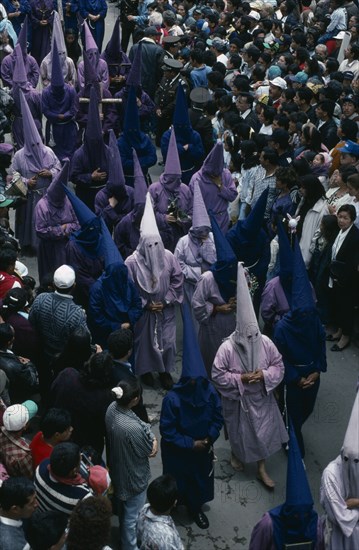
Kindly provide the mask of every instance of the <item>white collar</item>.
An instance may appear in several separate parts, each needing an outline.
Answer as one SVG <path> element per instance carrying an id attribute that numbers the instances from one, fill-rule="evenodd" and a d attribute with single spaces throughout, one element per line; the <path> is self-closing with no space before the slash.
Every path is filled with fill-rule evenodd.
<path id="1" fill-rule="evenodd" d="M 242 116 L 240 117 L 245 118 L 252 112 L 251 109 L 248 109 L 240 115 Z"/>
<path id="2" fill-rule="evenodd" d="M 22 521 L 9 518 L 2 516 L 0 516 L 0 522 L 6 525 L 19 528 L 22 527 Z"/>
<path id="3" fill-rule="evenodd" d="M 56 290 L 55 291 L 54 293 L 64 298 L 73 299 L 73 296 L 69 294 L 65 294 L 61 293 Z"/>

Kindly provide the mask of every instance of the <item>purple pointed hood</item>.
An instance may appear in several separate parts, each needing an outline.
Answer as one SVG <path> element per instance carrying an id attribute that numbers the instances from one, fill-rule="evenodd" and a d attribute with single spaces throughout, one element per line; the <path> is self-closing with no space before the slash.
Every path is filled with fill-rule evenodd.
<path id="1" fill-rule="evenodd" d="M 36 173 L 44 168 L 44 161 L 46 153 L 46 149 L 42 142 L 41 137 L 36 126 L 32 115 L 24 95 L 20 89 L 21 112 L 23 121 L 24 144 L 23 148 L 26 158 L 27 167 L 29 171 Z"/>
<path id="2" fill-rule="evenodd" d="M 222 142 L 217 141 L 208 155 L 204 161 L 201 171 L 202 174 L 208 177 L 215 176 L 220 176 L 224 169 L 224 161 L 223 146 Z"/>
<path id="3" fill-rule="evenodd" d="M 98 51 L 98 48 L 93 36 L 90 30 L 86 21 L 84 21 L 84 25 L 85 43 L 85 48 L 87 53 L 92 50 L 94 50 Z"/>
<path id="4" fill-rule="evenodd" d="M 27 46 L 28 42 L 27 38 L 28 34 L 28 16 L 26 15 L 21 29 L 18 36 L 18 44 L 20 45 L 23 57 L 24 58 L 26 57 L 27 53 Z"/>
<path id="5" fill-rule="evenodd" d="M 197 180 L 194 184 L 193 201 L 192 228 L 200 228 L 204 227 L 211 228 L 211 224 L 207 210 L 204 202 L 199 183 Z"/>
<path id="6" fill-rule="evenodd" d="M 58 55 L 57 41 L 55 40 L 53 44 L 52 53 L 51 52 L 52 58 L 52 64 L 51 83 L 51 87 L 64 90 L 64 80 L 59 54 Z"/>
<path id="7" fill-rule="evenodd" d="M 53 77 L 52 76 L 52 67 L 54 52 L 54 47 L 55 43 L 56 43 L 59 60 L 62 74 L 64 78 L 66 77 L 68 72 L 67 59 L 67 52 L 65 40 L 61 22 L 58 12 L 54 11 L 54 16 L 52 36 L 51 45 L 51 50 L 44 59 L 47 64 L 47 73 L 49 78 Z"/>
<path id="8" fill-rule="evenodd" d="M 126 82 L 127 87 L 132 85 L 136 87 L 141 86 L 141 77 L 142 55 L 142 42 L 139 42 L 135 54 Z"/>
<path id="9" fill-rule="evenodd" d="M 176 138 L 174 129 L 172 126 L 164 171 L 164 173 L 160 177 L 159 181 L 163 184 L 165 188 L 172 192 L 179 188 L 181 184 L 181 178 L 182 172 L 178 152 Z"/>
<path id="10" fill-rule="evenodd" d="M 88 55 L 84 49 L 83 53 L 84 71 L 84 75 L 85 89 L 86 91 L 93 87 L 95 88 L 97 96 L 98 102 L 100 99 L 100 86 L 95 68 L 91 62 Z"/>
<path id="11" fill-rule="evenodd" d="M 66 159 L 63 165 L 61 170 L 54 178 L 49 186 L 47 190 L 46 196 L 48 201 L 49 202 L 56 207 L 62 207 L 65 201 L 66 197 L 64 186 L 67 186 L 69 179 L 69 172 L 70 160 Z"/>
<path id="12" fill-rule="evenodd" d="M 21 85 L 22 84 L 26 84 L 28 80 L 23 57 L 20 44 L 18 43 L 15 47 L 14 51 L 15 53 L 15 62 L 13 76 L 13 83 Z"/>
<path id="13" fill-rule="evenodd" d="M 135 149 L 132 149 L 133 154 L 134 172 L 134 205 L 138 205 L 142 204 L 144 205 L 146 201 L 147 188 L 147 184 Z"/>
<path id="14" fill-rule="evenodd" d="M 120 155 L 119 151 L 116 137 L 114 131 L 111 129 L 109 132 L 109 173 L 108 177 L 107 186 L 109 192 L 119 200 L 123 199 L 127 194 L 125 184 L 125 179 Z"/>
<path id="15" fill-rule="evenodd" d="M 103 170 L 107 170 L 108 160 L 107 162 L 108 155 L 107 148 L 103 139 L 102 128 L 99 113 L 99 108 L 98 97 L 94 86 L 92 86 L 90 92 L 90 101 L 88 111 L 88 118 L 84 138 L 83 149 L 85 153 L 85 159 L 89 165 Z"/>
<path id="16" fill-rule="evenodd" d="M 110 39 L 107 44 L 105 49 L 106 59 L 108 62 L 115 61 L 120 59 L 123 53 L 121 47 L 120 24 L 120 17 L 118 17 L 113 28 L 112 34 Z"/>

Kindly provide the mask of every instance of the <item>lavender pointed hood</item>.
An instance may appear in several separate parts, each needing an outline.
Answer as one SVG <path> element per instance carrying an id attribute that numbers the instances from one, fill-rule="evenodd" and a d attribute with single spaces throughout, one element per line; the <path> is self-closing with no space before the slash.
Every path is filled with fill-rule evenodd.
<path id="1" fill-rule="evenodd" d="M 26 84 L 28 80 L 23 57 L 20 44 L 18 43 L 15 47 L 14 51 L 15 53 L 15 62 L 13 76 L 13 83 L 21 85 L 22 84 Z"/>
<path id="2" fill-rule="evenodd" d="M 145 204 L 146 200 L 147 188 L 147 184 L 136 152 L 134 148 L 132 150 L 133 154 L 134 172 L 134 205 L 138 205 Z"/>
<path id="3" fill-rule="evenodd" d="M 20 89 L 21 112 L 23 121 L 24 141 L 24 145 L 23 149 L 25 154 L 28 169 L 36 173 L 44 168 L 44 161 L 46 153 L 46 149 L 43 143 L 24 95 Z"/>
<path id="4" fill-rule="evenodd" d="M 28 34 L 28 16 L 26 15 L 21 29 L 18 36 L 18 44 L 20 45 L 23 57 L 24 58 L 26 57 L 27 53 L 27 46 L 28 42 L 27 38 Z"/>
<path id="5" fill-rule="evenodd" d="M 193 207 L 192 224 L 192 228 L 200 228 L 204 227 L 211 228 L 211 224 L 208 213 L 206 208 L 198 181 L 195 181 L 194 187 L 193 198 Z"/>
<path id="6" fill-rule="evenodd" d="M 124 198 L 124 195 L 128 196 L 127 195 L 125 184 L 125 178 L 124 174 L 120 155 L 118 147 L 117 140 L 113 130 L 111 129 L 109 132 L 109 172 L 107 184 L 107 187 L 110 193 L 118 199 L 118 200 Z"/>
<path id="7" fill-rule="evenodd" d="M 98 48 L 93 36 L 90 30 L 86 21 L 84 21 L 84 26 L 85 42 L 85 46 L 86 52 L 88 52 L 92 50 L 97 50 L 98 52 Z"/>
<path id="8" fill-rule="evenodd" d="M 66 197 L 64 186 L 67 186 L 69 179 L 69 174 L 70 160 L 66 159 L 60 171 L 54 178 L 49 186 L 47 190 L 46 196 L 48 201 L 53 205 L 57 207 L 62 207 L 65 201 Z"/>
<path id="9" fill-rule="evenodd" d="M 204 161 L 201 171 L 202 174 L 208 177 L 215 176 L 220 176 L 224 169 L 224 163 L 223 146 L 222 142 L 217 141 L 208 155 Z"/>
<path id="10" fill-rule="evenodd" d="M 126 80 L 126 86 L 134 86 L 136 87 L 141 86 L 141 82 L 142 52 L 142 42 L 139 42 L 135 54 L 129 73 Z"/>
<path id="11" fill-rule="evenodd" d="M 180 164 L 175 133 L 174 128 L 172 127 L 165 165 L 164 172 L 160 177 L 159 181 L 163 184 L 165 188 L 172 192 L 176 190 L 180 187 L 181 183 L 181 178 L 182 172 Z"/>
<path id="12" fill-rule="evenodd" d="M 123 54 L 121 46 L 120 25 L 120 17 L 118 17 L 113 28 L 112 34 L 110 39 L 107 44 L 105 49 L 106 59 L 108 61 L 121 59 L 121 55 Z"/>

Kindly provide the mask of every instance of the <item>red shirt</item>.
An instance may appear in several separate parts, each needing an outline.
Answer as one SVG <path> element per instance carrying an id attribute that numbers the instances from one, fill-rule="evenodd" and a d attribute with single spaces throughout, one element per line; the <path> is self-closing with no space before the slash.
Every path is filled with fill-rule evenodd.
<path id="1" fill-rule="evenodd" d="M 34 468 L 35 469 L 44 459 L 49 458 L 53 450 L 53 447 L 44 441 L 43 435 L 40 430 L 33 438 L 30 444 L 30 448 L 32 456 Z"/>
<path id="2" fill-rule="evenodd" d="M 13 275 L 11 275 L 3 271 L 0 271 L 0 298 L 3 299 L 6 295 L 9 290 L 15 287 L 22 287 L 23 285 L 21 281 L 17 276 Z"/>

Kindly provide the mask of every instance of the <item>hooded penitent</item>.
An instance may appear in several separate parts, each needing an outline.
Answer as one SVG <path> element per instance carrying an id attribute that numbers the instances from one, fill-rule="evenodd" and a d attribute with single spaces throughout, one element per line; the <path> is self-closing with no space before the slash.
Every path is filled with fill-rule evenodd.
<path id="1" fill-rule="evenodd" d="M 64 85 L 65 83 L 63 74 L 59 55 L 57 49 L 57 42 L 55 41 L 53 45 L 52 52 L 52 62 L 51 85 L 51 90 L 58 100 L 66 94 L 65 93 Z"/>
<path id="2" fill-rule="evenodd" d="M 136 95 L 136 91 L 134 86 L 129 86 L 129 92 L 127 98 L 126 110 L 125 114 L 123 131 L 123 135 L 129 145 L 137 150 L 143 148 L 147 143 L 146 135 L 140 129 L 140 123 Z"/>
<path id="3" fill-rule="evenodd" d="M 358 498 L 359 492 L 359 392 L 358 390 L 356 396 L 351 414 L 344 439 L 343 446 L 341 451 L 342 463 L 342 475 L 344 490 L 344 499 L 353 498 Z"/>
<path id="4" fill-rule="evenodd" d="M 208 247 L 204 246 L 204 239 L 207 239 L 211 229 L 211 223 L 203 199 L 200 187 L 197 180 L 194 185 L 193 202 L 192 227 L 189 230 L 189 234 L 188 245 L 195 259 L 204 267 L 208 267 L 216 261 L 216 254 L 212 247 Z"/>
<path id="5" fill-rule="evenodd" d="M 71 234 L 70 240 L 75 240 L 77 244 L 86 256 L 94 259 L 100 257 L 102 242 L 102 229 L 103 225 L 100 218 L 95 215 L 79 198 L 70 191 L 67 187 L 63 186 L 64 190 L 68 197 L 71 203 L 81 228 L 80 230 Z"/>
<path id="6" fill-rule="evenodd" d="M 26 15 L 22 26 L 18 36 L 18 43 L 20 46 L 24 60 L 27 54 L 28 34 L 28 16 Z"/>
<path id="7" fill-rule="evenodd" d="M 172 127 L 164 171 L 161 175 L 159 179 L 160 183 L 171 193 L 173 193 L 178 190 L 181 184 L 181 175 L 182 173 L 179 158 L 176 141 L 175 132 Z"/>
<path id="8" fill-rule="evenodd" d="M 55 43 L 56 43 L 61 69 L 62 74 L 64 78 L 66 77 L 68 72 L 67 59 L 67 51 L 61 21 L 58 13 L 54 10 L 54 15 L 51 46 L 51 51 L 44 59 L 47 63 L 47 70 L 48 78 L 51 78 L 52 72 L 52 66 L 54 54 L 54 47 Z"/>
<path id="9" fill-rule="evenodd" d="M 139 42 L 135 54 L 128 76 L 126 80 L 126 86 L 133 86 L 137 89 L 141 84 L 142 50 L 142 42 Z"/>
<path id="10" fill-rule="evenodd" d="M 23 121 L 24 144 L 23 148 L 26 160 L 28 170 L 36 174 L 44 168 L 44 161 L 46 153 L 46 149 L 42 142 L 41 137 L 37 129 L 24 95 L 20 89 L 21 112 Z"/>
<path id="11" fill-rule="evenodd" d="M 113 28 L 112 34 L 101 57 L 103 57 L 108 64 L 114 63 L 121 62 L 124 56 L 124 52 L 123 52 L 121 47 L 120 24 L 120 17 L 118 17 Z"/>
<path id="12" fill-rule="evenodd" d="M 66 200 L 67 202 L 68 200 L 63 186 L 67 186 L 69 179 L 69 160 L 65 160 L 61 170 L 53 179 L 47 190 L 46 196 L 49 203 L 57 208 L 61 208 Z"/>
<path id="13" fill-rule="evenodd" d="M 97 68 L 99 59 L 99 53 L 97 45 L 91 32 L 86 21 L 85 20 L 83 24 L 85 39 L 85 49 L 87 54 L 90 61 L 93 65 L 96 72 Z"/>
<path id="14" fill-rule="evenodd" d="M 187 144 L 190 142 L 192 135 L 192 127 L 190 121 L 186 96 L 182 85 L 180 83 L 177 88 L 176 101 L 175 108 L 173 116 L 173 126 L 175 130 L 176 136 L 177 141 L 182 144 Z"/>
<path id="15" fill-rule="evenodd" d="M 122 201 L 127 195 L 125 183 L 125 179 L 123 171 L 121 159 L 117 143 L 116 137 L 112 128 L 109 132 L 109 171 L 107 185 L 108 190 L 112 196 L 114 196 L 118 201 Z"/>
<path id="16" fill-rule="evenodd" d="M 92 86 L 90 94 L 90 99 L 87 124 L 84 137 L 83 152 L 85 156 L 84 164 L 90 167 L 100 168 L 101 171 L 107 171 L 107 149 L 103 139 L 103 136 L 101 124 L 98 107 L 98 101 L 96 91 Z"/>
<path id="17" fill-rule="evenodd" d="M 14 50 L 16 55 L 13 76 L 13 84 L 20 88 L 27 88 L 27 75 L 24 63 L 23 57 L 21 54 L 21 48 L 19 44 L 17 44 Z"/>
<path id="18" fill-rule="evenodd" d="M 237 309 L 236 322 L 236 328 L 230 337 L 233 345 L 237 351 L 241 365 L 246 372 L 252 372 L 256 371 L 261 363 L 263 352 L 264 354 L 262 336 L 258 324 L 248 286 L 248 284 L 242 263 L 238 263 L 237 272 L 237 298 L 236 305 Z"/>
<path id="19" fill-rule="evenodd" d="M 224 161 L 223 146 L 222 142 L 219 141 L 218 140 L 204 161 L 202 167 L 200 171 L 203 176 L 206 183 L 206 178 L 209 179 L 213 177 L 217 177 L 221 175 L 224 169 Z"/>
<path id="20" fill-rule="evenodd" d="M 229 299 L 235 297 L 236 293 L 237 267 L 237 259 L 231 247 L 221 231 L 217 222 L 212 213 L 210 213 L 211 224 L 216 250 L 217 260 L 214 265 L 212 265 L 210 269 L 217 284 L 221 295 L 224 301 L 228 303 Z"/>
<path id="21" fill-rule="evenodd" d="M 293 252 L 287 235 L 284 226 L 280 220 L 278 220 L 277 228 L 279 249 L 279 261 L 280 265 L 279 276 L 280 282 L 290 307 L 292 298 L 293 261 L 294 262 L 293 256 Z"/>
<path id="22" fill-rule="evenodd" d="M 311 548 L 315 548 L 317 537 L 318 515 L 313 508 L 313 500 L 298 444 L 293 427 L 290 425 L 289 433 L 290 437 L 289 444 L 287 473 L 286 496 L 285 503 L 269 511 L 273 525 L 273 539 L 275 548 L 285 548 L 285 544 L 298 544 L 301 542 L 312 542 Z"/>
<path id="23" fill-rule="evenodd" d="M 145 208 L 140 227 L 140 239 L 135 254 L 135 258 L 138 266 L 137 279 L 140 286 L 144 291 L 153 294 L 159 291 L 161 274 L 165 266 L 165 250 L 163 244 L 157 225 L 153 209 L 151 197 L 147 192 Z"/>
<path id="24" fill-rule="evenodd" d="M 133 220 L 134 224 L 138 227 L 142 218 L 144 210 L 146 200 L 147 188 L 147 184 L 139 161 L 135 149 L 132 149 L 133 154 L 134 172 L 134 197 Z"/>

